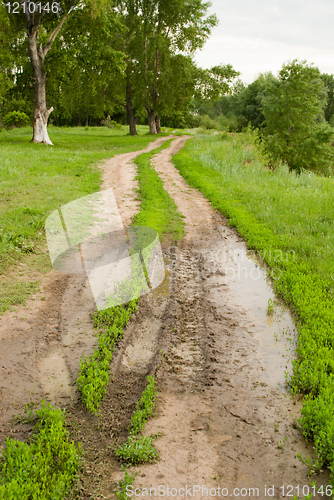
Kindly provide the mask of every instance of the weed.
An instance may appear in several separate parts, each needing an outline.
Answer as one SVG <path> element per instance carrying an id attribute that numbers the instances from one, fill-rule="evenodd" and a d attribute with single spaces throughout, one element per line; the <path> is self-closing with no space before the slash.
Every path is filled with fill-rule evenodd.
<path id="1" fill-rule="evenodd" d="M 281 440 L 277 443 L 276 448 L 279 449 L 283 449 L 286 441 L 287 441 L 288 438 L 286 436 L 283 441 Z"/>
<path id="2" fill-rule="evenodd" d="M 151 417 L 152 415 L 157 392 L 155 385 L 155 379 L 151 376 L 147 377 L 148 382 L 147 386 L 143 392 L 141 398 L 137 403 L 137 407 L 135 412 L 131 419 L 131 426 L 129 430 L 129 436 L 125 443 L 116 449 L 115 452 L 119 459 L 127 463 L 136 464 L 148 462 L 153 462 L 159 459 L 159 454 L 154 445 L 154 441 L 159 435 L 143 436 L 139 436 L 139 433 L 144 430 L 147 419 Z"/>
<path id="3" fill-rule="evenodd" d="M 128 487 L 132 485 L 135 478 L 134 474 L 130 475 L 130 474 L 126 468 L 124 478 L 117 483 L 117 487 L 116 494 L 118 500 L 128 500 L 128 495 L 127 491 Z"/>
<path id="4" fill-rule="evenodd" d="M 160 237 L 168 235 L 171 235 L 174 242 L 182 238 L 184 231 L 184 225 L 183 216 L 178 211 L 174 201 L 163 187 L 163 183 L 159 176 L 150 163 L 153 156 L 163 149 L 170 146 L 170 141 L 167 141 L 164 145 L 152 152 L 144 154 L 135 159 L 138 171 L 139 193 L 141 200 L 140 212 L 134 217 L 134 225 L 151 227 L 157 231 Z"/>
<path id="5" fill-rule="evenodd" d="M 88 410 L 95 414 L 98 409 L 100 404 L 106 392 L 106 388 L 109 381 L 109 368 L 113 355 L 117 341 L 123 337 L 124 328 L 128 322 L 130 317 L 137 309 L 138 300 L 133 300 L 129 304 L 117 306 L 109 309 L 104 310 L 94 315 L 94 326 L 100 328 L 98 335 L 98 345 L 93 355 L 80 360 L 80 369 L 77 384 L 83 402 Z"/>
<path id="6" fill-rule="evenodd" d="M 59 409 L 55 409 L 43 400 L 41 409 L 29 413 L 28 419 L 38 421 L 35 425 L 35 433 L 29 444 L 12 439 L 6 438 L 6 446 L 3 452 L 3 460 L 0 475 L 0 497 L 5 500 L 29 500 L 33 498 L 42 498 L 46 500 L 62 500 L 69 492 L 80 467 L 79 452 L 73 444 L 69 442 L 66 429 L 64 412 Z"/>
<path id="7" fill-rule="evenodd" d="M 144 436 L 130 435 L 125 443 L 118 448 L 115 452 L 116 456 L 121 460 L 128 463 L 135 464 L 139 464 L 147 462 L 155 462 L 159 458 L 159 454 L 154 445 L 155 435 L 148 436 Z"/>
<path id="8" fill-rule="evenodd" d="M 268 300 L 267 313 L 269 315 L 273 315 L 275 310 L 274 303 L 275 302 L 271 299 Z"/>

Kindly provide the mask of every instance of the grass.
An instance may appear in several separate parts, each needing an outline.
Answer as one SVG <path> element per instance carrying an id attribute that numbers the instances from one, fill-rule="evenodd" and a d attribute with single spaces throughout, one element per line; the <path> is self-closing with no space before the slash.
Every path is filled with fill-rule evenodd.
<path id="1" fill-rule="evenodd" d="M 27 262 L 31 264 L 29 271 L 51 270 L 51 264 L 46 264 L 44 251 L 46 247 L 44 224 L 48 215 L 60 206 L 81 197 L 99 190 L 101 183 L 101 171 L 96 167 L 97 163 L 112 156 L 144 148 L 150 142 L 158 137 L 147 134 L 147 127 L 139 127 L 139 136 L 128 136 L 126 126 L 119 129 L 110 129 L 98 127 L 58 128 L 50 127 L 49 134 L 55 146 L 47 146 L 30 143 L 33 131 L 28 128 L 0 132 L 0 274 L 5 274 L 20 263 Z M 18 289 L 22 281 L 11 276 L 11 280 L 5 280 L 0 291 L 0 297 L 4 299 L 0 305 L 0 313 L 4 311 L 14 304 L 22 303 L 26 297 L 35 292 L 35 286 Z"/>
<path id="2" fill-rule="evenodd" d="M 225 133 L 214 136 L 199 136 L 186 144 L 185 148 L 174 157 L 174 163 L 191 186 L 198 188 L 229 221 L 247 241 L 249 248 L 256 250 L 260 256 L 270 266 L 273 281 L 277 291 L 291 307 L 299 320 L 298 327 L 299 334 L 296 359 L 293 363 L 293 374 L 289 382 L 293 392 L 299 391 L 305 395 L 300 423 L 305 437 L 314 441 L 314 448 L 321 463 L 329 467 L 334 481 L 334 283 L 333 267 L 334 247 L 334 184 L 332 178 L 322 178 L 305 171 L 299 176 L 289 172 L 284 165 L 273 171 L 265 168 L 266 159 L 254 134 L 249 131 L 242 135 L 232 136 Z"/>
<path id="3" fill-rule="evenodd" d="M 2 500 L 28 500 L 32 499 L 55 500 L 63 500 L 69 492 L 80 467 L 79 452 L 73 444 L 69 442 L 65 424 L 64 412 L 51 406 L 43 401 L 41 409 L 30 413 L 30 420 L 37 420 L 35 427 L 35 433 L 31 439 L 29 444 L 13 439 L 6 438 L 6 446 L 4 450 L 0 473 L 0 496 Z"/>
<path id="4" fill-rule="evenodd" d="M 81 360 L 79 376 L 77 380 L 77 384 L 83 402 L 89 411 L 95 414 L 105 394 L 109 378 L 109 367 L 117 341 L 122 338 L 124 329 L 130 317 L 137 309 L 138 300 L 134 300 L 128 304 L 110 308 L 95 315 L 94 325 L 100 328 L 98 335 L 98 345 L 93 355 Z M 170 145 L 170 140 L 161 147 L 156 149 L 152 152 L 140 155 L 136 160 L 138 168 L 139 195 L 141 199 L 140 211 L 134 218 L 133 225 L 150 227 L 156 230 L 161 238 L 168 235 L 174 241 L 182 237 L 184 224 L 181 215 L 177 210 L 175 203 L 164 189 L 162 181 L 150 163 L 153 156 Z M 146 449 L 150 448 L 149 442 L 145 442 Z M 131 283 L 132 289 L 135 284 Z"/>
<path id="5" fill-rule="evenodd" d="M 122 338 L 125 327 L 130 317 L 137 309 L 137 305 L 138 301 L 135 300 L 126 305 L 117 306 L 97 313 L 94 318 L 94 326 L 99 328 L 98 339 L 98 344 L 92 356 L 83 358 L 80 362 L 80 369 L 77 384 L 79 390 L 81 394 L 81 398 L 87 410 L 96 413 L 105 394 L 109 379 L 109 368 L 116 346 L 116 342 Z"/>
<path id="6" fill-rule="evenodd" d="M 175 203 L 163 186 L 163 182 L 155 170 L 151 165 L 150 160 L 157 154 L 164 149 L 169 147 L 171 141 L 167 141 L 164 145 L 152 152 L 140 155 L 135 161 L 138 170 L 139 196 L 141 199 L 140 212 L 135 216 L 133 224 L 139 226 L 143 226 L 150 227 L 156 230 L 161 238 L 169 234 L 174 242 L 182 238 L 184 231 L 184 224 L 183 217 L 178 211 Z"/>
<path id="7" fill-rule="evenodd" d="M 125 443 L 116 449 L 115 454 L 122 461 L 134 465 L 149 462 L 154 462 L 159 458 L 159 454 L 154 445 L 154 439 L 158 436 L 144 436 L 138 435 L 144 430 L 146 422 L 152 415 L 157 393 L 155 379 L 151 376 L 147 376 L 148 384 L 144 391 L 143 391 L 141 399 L 137 402 L 137 408 L 131 419 L 131 427 L 129 430 L 129 436 Z"/>

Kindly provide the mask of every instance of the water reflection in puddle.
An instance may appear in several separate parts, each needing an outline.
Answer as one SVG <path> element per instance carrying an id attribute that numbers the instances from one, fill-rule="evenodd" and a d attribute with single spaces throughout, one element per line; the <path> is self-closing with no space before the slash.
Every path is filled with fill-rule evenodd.
<path id="1" fill-rule="evenodd" d="M 267 275 L 266 271 L 253 252 L 248 251 L 244 242 L 239 240 L 237 236 L 228 228 L 222 228 L 223 239 L 219 241 L 208 251 L 204 252 L 205 261 L 209 263 L 208 270 L 213 267 L 213 271 L 220 276 L 219 280 L 221 288 L 225 286 L 233 297 L 233 303 L 245 311 L 250 319 L 250 324 L 248 328 L 254 335 L 259 342 L 259 354 L 262 359 L 266 377 L 270 385 L 285 390 L 286 372 L 292 373 L 292 361 L 294 354 L 294 348 L 297 337 L 296 327 L 289 308 L 279 299 L 275 295 L 271 282 Z M 228 233 L 228 239 L 223 235 Z"/>

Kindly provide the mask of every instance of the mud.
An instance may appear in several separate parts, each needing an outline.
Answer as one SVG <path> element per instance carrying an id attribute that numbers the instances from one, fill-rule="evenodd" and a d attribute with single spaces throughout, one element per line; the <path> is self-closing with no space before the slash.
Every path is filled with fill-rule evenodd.
<path id="1" fill-rule="evenodd" d="M 72 438 L 83 443 L 84 456 L 83 471 L 77 490 L 79 499 L 115 498 L 116 483 L 124 474 L 113 450 L 126 439 L 132 413 L 144 387 L 146 374 L 155 373 L 159 387 L 159 393 L 155 416 L 147 424 L 145 433 L 164 433 L 155 441 L 162 460 L 154 464 L 148 464 L 132 469 L 136 474 L 134 487 L 146 488 L 162 486 L 172 488 L 198 485 L 218 491 L 218 487 L 227 489 L 229 498 L 283 498 L 282 486 L 293 485 L 295 489 L 311 483 L 307 468 L 297 457 L 298 452 L 304 456 L 312 455 L 312 446 L 304 441 L 296 423 L 302 403 L 282 389 L 290 355 L 281 343 L 279 353 L 271 354 L 277 337 L 282 336 L 292 318 L 281 319 L 281 325 L 272 326 L 273 321 L 279 321 L 281 313 L 280 304 L 271 318 L 267 314 L 268 299 L 275 299 L 264 272 L 256 284 L 238 275 L 238 253 L 247 272 L 260 264 L 247 257 L 246 245 L 240 237 L 197 191 L 190 189 L 171 163 L 171 157 L 183 144 L 186 138 L 176 138 L 172 145 L 157 156 L 154 163 L 179 209 L 185 216 L 187 236 L 178 246 L 164 248 L 166 279 L 158 289 L 140 299 L 140 307 L 129 323 L 111 366 L 112 379 L 98 416 L 89 416 L 78 401 L 69 407 L 68 420 Z M 53 387 L 60 387 L 59 381 L 69 387 L 68 380 L 74 380 L 77 373 L 79 352 L 89 351 L 93 338 L 90 334 L 92 302 L 84 282 L 70 283 L 70 277 L 54 275 L 54 283 L 44 304 L 40 304 L 36 316 L 40 322 L 40 330 L 31 333 L 32 326 L 23 316 L 21 320 L 21 331 L 15 341 L 21 357 L 17 362 L 17 370 L 26 375 L 24 389 L 34 380 L 39 394 L 49 390 L 46 381 L 58 374 L 45 372 L 41 380 L 35 375 L 48 366 L 45 361 L 36 370 L 36 359 L 41 359 L 38 343 L 45 343 L 44 360 L 53 355 L 52 348 L 59 342 L 66 368 Z M 129 221 L 137 209 L 135 195 L 136 184 L 134 178 L 127 198 L 124 194 L 129 177 L 113 172 L 118 180 L 117 202 L 122 204 L 123 221 Z M 316 480 L 317 486 L 329 484 L 329 477 L 326 471 L 311 479 Z M 258 488 L 258 495 L 240 495 L 240 488 Z M 23 390 L 8 394 L 7 413 L 13 395 L 18 404 Z M 8 391 L 15 367 L 9 362 Z M 73 392 L 62 394 L 66 401 L 76 397 Z M 13 329 L 8 335 L 8 346 L 15 337 Z M 273 496 L 266 493 L 268 486 L 276 488 Z M 48 339 L 42 337 L 48 323 Z M 202 498 L 201 492 L 196 492 L 191 498 Z M 55 388 L 52 397 L 61 399 Z M 82 326 L 82 338 L 75 333 Z M 21 432 L 21 428 L 11 427 L 15 431 Z M 239 487 L 239 495 L 232 491 Z M 329 498 L 318 495 L 313 498 Z"/>
<path id="2" fill-rule="evenodd" d="M 64 274 L 53 270 L 45 276 L 39 274 L 35 278 L 41 280 L 40 291 L 27 301 L 26 305 L 16 307 L 14 311 L 5 313 L 0 319 L 0 452 L 2 451 L 6 434 L 11 431 L 11 420 L 13 416 L 23 412 L 25 405 L 29 403 L 38 402 L 43 398 L 56 405 L 65 406 L 79 398 L 75 383 L 79 370 L 79 361 L 83 356 L 92 354 L 96 340 L 96 333 L 93 328 L 92 315 L 96 310 L 95 302 L 87 278 L 82 275 Z M 136 188 L 134 165 L 131 161 L 137 156 L 163 144 L 170 137 L 164 137 L 152 142 L 143 150 L 124 154 L 110 160 L 101 166 L 104 180 L 103 188 L 110 187 L 111 177 L 117 183 L 113 187 L 124 225 L 128 225 L 138 206 Z M 24 264 L 19 268 L 24 272 Z"/>

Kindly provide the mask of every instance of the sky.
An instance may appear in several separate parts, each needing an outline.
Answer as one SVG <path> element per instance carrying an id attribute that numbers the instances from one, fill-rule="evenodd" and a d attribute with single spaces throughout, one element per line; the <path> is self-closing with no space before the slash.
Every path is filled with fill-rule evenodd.
<path id="1" fill-rule="evenodd" d="M 246 83 L 250 83 L 255 80 L 260 73 L 271 71 L 276 75 L 284 63 L 294 59 L 305 60 L 309 63 L 314 63 L 323 73 L 334 73 L 334 0 L 211 0 L 212 6 L 209 13 L 216 13 L 219 20 L 219 25 L 213 29 L 211 37 L 206 43 L 202 50 L 196 53 L 195 59 L 199 66 L 206 68 L 219 64 L 232 64 L 233 68 L 241 73 L 239 78 Z"/>

